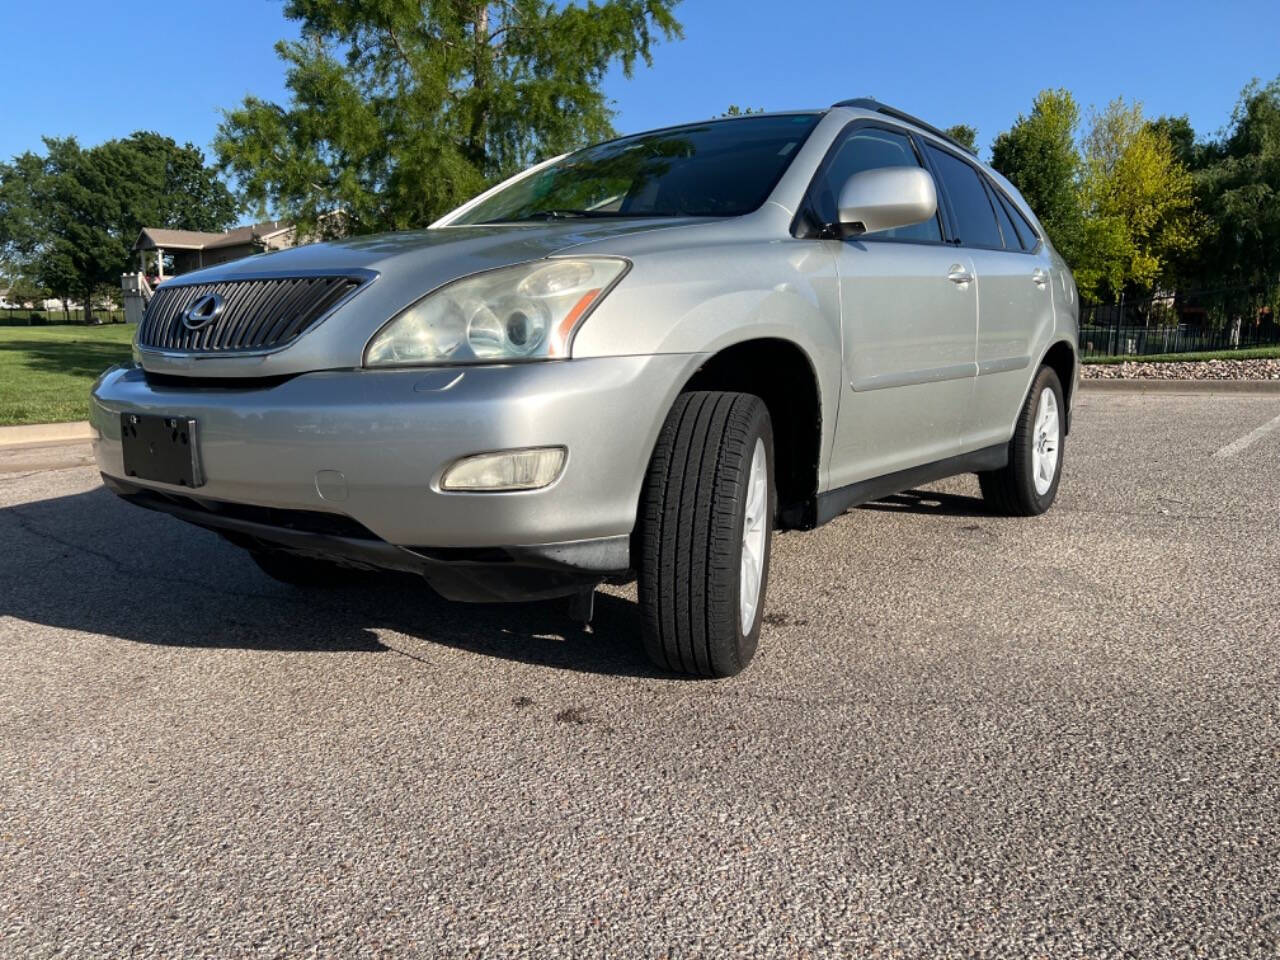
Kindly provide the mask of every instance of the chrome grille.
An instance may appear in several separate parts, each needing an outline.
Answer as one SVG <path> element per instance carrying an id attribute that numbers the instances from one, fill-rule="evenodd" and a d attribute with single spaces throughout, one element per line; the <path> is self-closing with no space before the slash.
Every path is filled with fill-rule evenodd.
<path id="1" fill-rule="evenodd" d="M 138 341 L 141 347 L 192 353 L 253 351 L 281 347 L 297 337 L 363 284 L 364 278 L 347 276 L 297 276 L 225 280 L 220 282 L 166 286 L 157 290 L 149 303 L 140 326 Z M 213 293 L 222 298 L 222 310 L 210 323 L 193 331 L 184 322 L 184 315 L 190 307 Z"/>

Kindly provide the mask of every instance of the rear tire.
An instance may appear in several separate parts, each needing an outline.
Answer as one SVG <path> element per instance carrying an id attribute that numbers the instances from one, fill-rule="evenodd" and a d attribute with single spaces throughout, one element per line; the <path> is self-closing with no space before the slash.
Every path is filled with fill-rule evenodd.
<path id="1" fill-rule="evenodd" d="M 334 586 L 349 580 L 352 571 L 346 570 L 337 564 L 274 550 L 251 550 L 250 555 L 259 568 L 274 580 L 298 587 L 311 587 Z"/>
<path id="2" fill-rule="evenodd" d="M 1044 365 L 1036 375 L 1018 418 L 1008 450 L 1008 463 L 1004 468 L 978 474 L 981 491 L 989 508 L 998 513 L 1014 516 L 1032 516 L 1044 513 L 1054 502 L 1060 481 L 1065 450 L 1065 408 L 1061 384 L 1055 371 Z"/>
<path id="3" fill-rule="evenodd" d="M 634 548 L 639 570 L 638 587 L 646 652 L 652 661 L 664 670 L 706 677 L 727 677 L 738 673 L 750 662 L 757 646 L 763 617 L 776 498 L 773 480 L 773 437 L 769 413 L 762 399 L 745 393 L 701 391 L 679 395 L 660 433 L 643 487 Z"/>

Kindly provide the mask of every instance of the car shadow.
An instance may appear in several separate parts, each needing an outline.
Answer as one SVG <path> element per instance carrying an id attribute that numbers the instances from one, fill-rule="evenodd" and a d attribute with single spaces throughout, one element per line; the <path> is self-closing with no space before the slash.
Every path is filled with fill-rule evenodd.
<path id="1" fill-rule="evenodd" d="M 23 365 L 32 371 L 75 375 L 80 377 L 94 378 L 112 365 L 128 362 L 131 356 L 131 347 L 128 343 L 63 340 L 8 340 L 4 347 L 23 358 Z"/>
<path id="2" fill-rule="evenodd" d="M 915 489 L 884 497 L 863 505 L 858 509 L 890 512 L 963 517 L 991 516 L 992 512 L 981 498 L 926 490 Z"/>
<path id="3" fill-rule="evenodd" d="M 87 492 L 0 508 L 0 581 L 0 614 L 25 622 L 177 648 L 233 648 L 288 652 L 398 652 L 430 663 L 433 648 L 448 647 L 483 655 L 555 668 L 611 675 L 669 677 L 651 666 L 643 654 L 638 610 L 633 602 L 598 591 L 590 631 L 568 618 L 566 601 L 479 605 L 448 602 L 413 575 L 352 573 L 350 584 L 334 588 L 296 588 L 275 582 L 259 570 L 246 553 L 212 533 L 122 502 L 102 487 Z"/>

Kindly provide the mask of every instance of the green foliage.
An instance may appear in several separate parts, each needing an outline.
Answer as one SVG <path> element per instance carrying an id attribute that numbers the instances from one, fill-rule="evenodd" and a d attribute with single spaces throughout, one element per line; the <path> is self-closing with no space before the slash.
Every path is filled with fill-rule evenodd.
<path id="1" fill-rule="evenodd" d="M 1185 271 L 1202 282 L 1211 278 L 1216 284 L 1256 284 L 1273 292 L 1280 283 L 1280 77 L 1263 86 L 1254 81 L 1245 88 L 1232 115 L 1230 126 L 1219 139 L 1202 146 L 1195 181 L 1196 193 L 1207 220 L 1206 238 L 1195 257 L 1184 266 Z"/>
<path id="2" fill-rule="evenodd" d="M 956 124 L 945 129 L 945 134 L 964 146 L 975 155 L 978 151 L 977 142 L 978 131 L 972 126 L 965 124 Z"/>
<path id="3" fill-rule="evenodd" d="M 1082 162 L 1074 139 L 1080 116 L 1079 109 L 1072 95 L 1064 89 L 1042 91 L 1035 99 L 1029 115 L 1021 115 L 1010 130 L 1000 134 L 992 145 L 992 165 L 1016 186 L 1036 213 L 1055 247 L 1073 265 L 1079 260 L 1084 240 L 1084 224 L 1079 185 Z"/>
<path id="4" fill-rule="evenodd" d="M 1198 147 L 1194 130 L 1187 116 L 1161 116 L 1148 124 L 1153 133 L 1166 139 L 1172 147 L 1175 158 L 1187 169 L 1196 169 L 1203 150 Z"/>
<path id="5" fill-rule="evenodd" d="M 18 266 L 0 262 L 0 299 L 13 303 L 20 303 L 45 299 L 51 296 L 49 291 L 31 281 Z"/>
<path id="6" fill-rule="evenodd" d="M 73 138 L 46 138 L 44 156 L 29 151 L 0 166 L 0 255 L 27 283 L 44 289 L 63 299 L 72 295 L 88 301 L 99 288 L 117 286 L 120 274 L 130 267 L 132 245 L 144 225 L 199 230 L 220 230 L 233 223 L 237 209 L 234 197 L 204 162 L 203 154 L 190 144 L 180 147 L 171 139 L 149 132 L 137 132 L 128 138 L 109 141 L 86 150 Z"/>
<path id="7" fill-rule="evenodd" d="M 1082 357 L 1082 364 L 1113 365 L 1129 362 L 1158 363 L 1175 362 L 1202 362 L 1216 360 L 1247 360 L 1280 358 L 1280 346 L 1271 346 L 1177 353 L 1142 355 L 1125 355 Z"/>
<path id="8" fill-rule="evenodd" d="M 423 0 L 287 0 L 285 15 L 301 23 L 302 40 L 277 44 L 292 100 L 286 107 L 251 97 L 225 116 L 214 145 L 222 168 L 235 174 L 249 203 L 294 218 L 305 232 L 323 229 L 322 214 L 341 209 L 345 216 L 325 221 L 353 234 L 424 225 L 492 183 L 539 160 L 611 135 L 613 113 L 599 87 L 608 68 L 618 63 L 629 77 L 637 61 L 647 63 L 657 37 L 679 37 L 681 28 L 671 12 L 677 0 L 611 0 L 565 5 L 546 0 L 427 2 Z"/>
<path id="9" fill-rule="evenodd" d="M 761 113 L 765 112 L 763 108 L 741 107 L 736 104 L 731 104 L 726 111 L 720 116 L 725 117 L 731 117 L 744 116 Z"/>
<path id="10" fill-rule="evenodd" d="M 1173 143 L 1161 127 L 1145 122 L 1140 103 L 1129 105 L 1117 98 L 1103 111 L 1095 113 L 1084 141 L 1083 173 L 1079 186 L 1084 214 L 1084 239 L 1073 266 L 1078 286 L 1088 295 L 1117 294 L 1130 285 L 1149 290 L 1168 273 L 1174 258 L 1194 247 L 1198 222 L 1193 213 L 1193 181 L 1187 168 L 1178 160 Z"/>
<path id="11" fill-rule="evenodd" d="M 1179 258 L 1195 247 L 1201 223 L 1194 210 L 1193 179 L 1181 157 L 1194 154 L 1194 136 L 1185 118 L 1163 118 L 1148 124 L 1139 106 L 1116 99 L 1105 110 L 1093 113 L 1082 147 L 1075 140 L 1081 115 L 1072 95 L 1064 90 L 1045 90 L 1038 95 L 1029 116 L 1020 116 L 1012 129 L 998 136 L 993 146 L 993 165 L 1018 187 L 1042 221 L 1052 242 L 1072 267 L 1082 295 L 1094 298 L 1117 294 L 1129 286 L 1150 289 L 1161 279 L 1169 279 Z"/>

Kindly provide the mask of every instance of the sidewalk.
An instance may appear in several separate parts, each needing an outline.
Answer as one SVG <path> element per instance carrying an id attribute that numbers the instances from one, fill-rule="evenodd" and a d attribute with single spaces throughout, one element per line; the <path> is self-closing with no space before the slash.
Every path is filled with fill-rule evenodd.
<path id="1" fill-rule="evenodd" d="M 0 448 L 89 441 L 93 439 L 93 433 L 87 420 L 77 422 L 12 426 L 0 426 Z"/>

